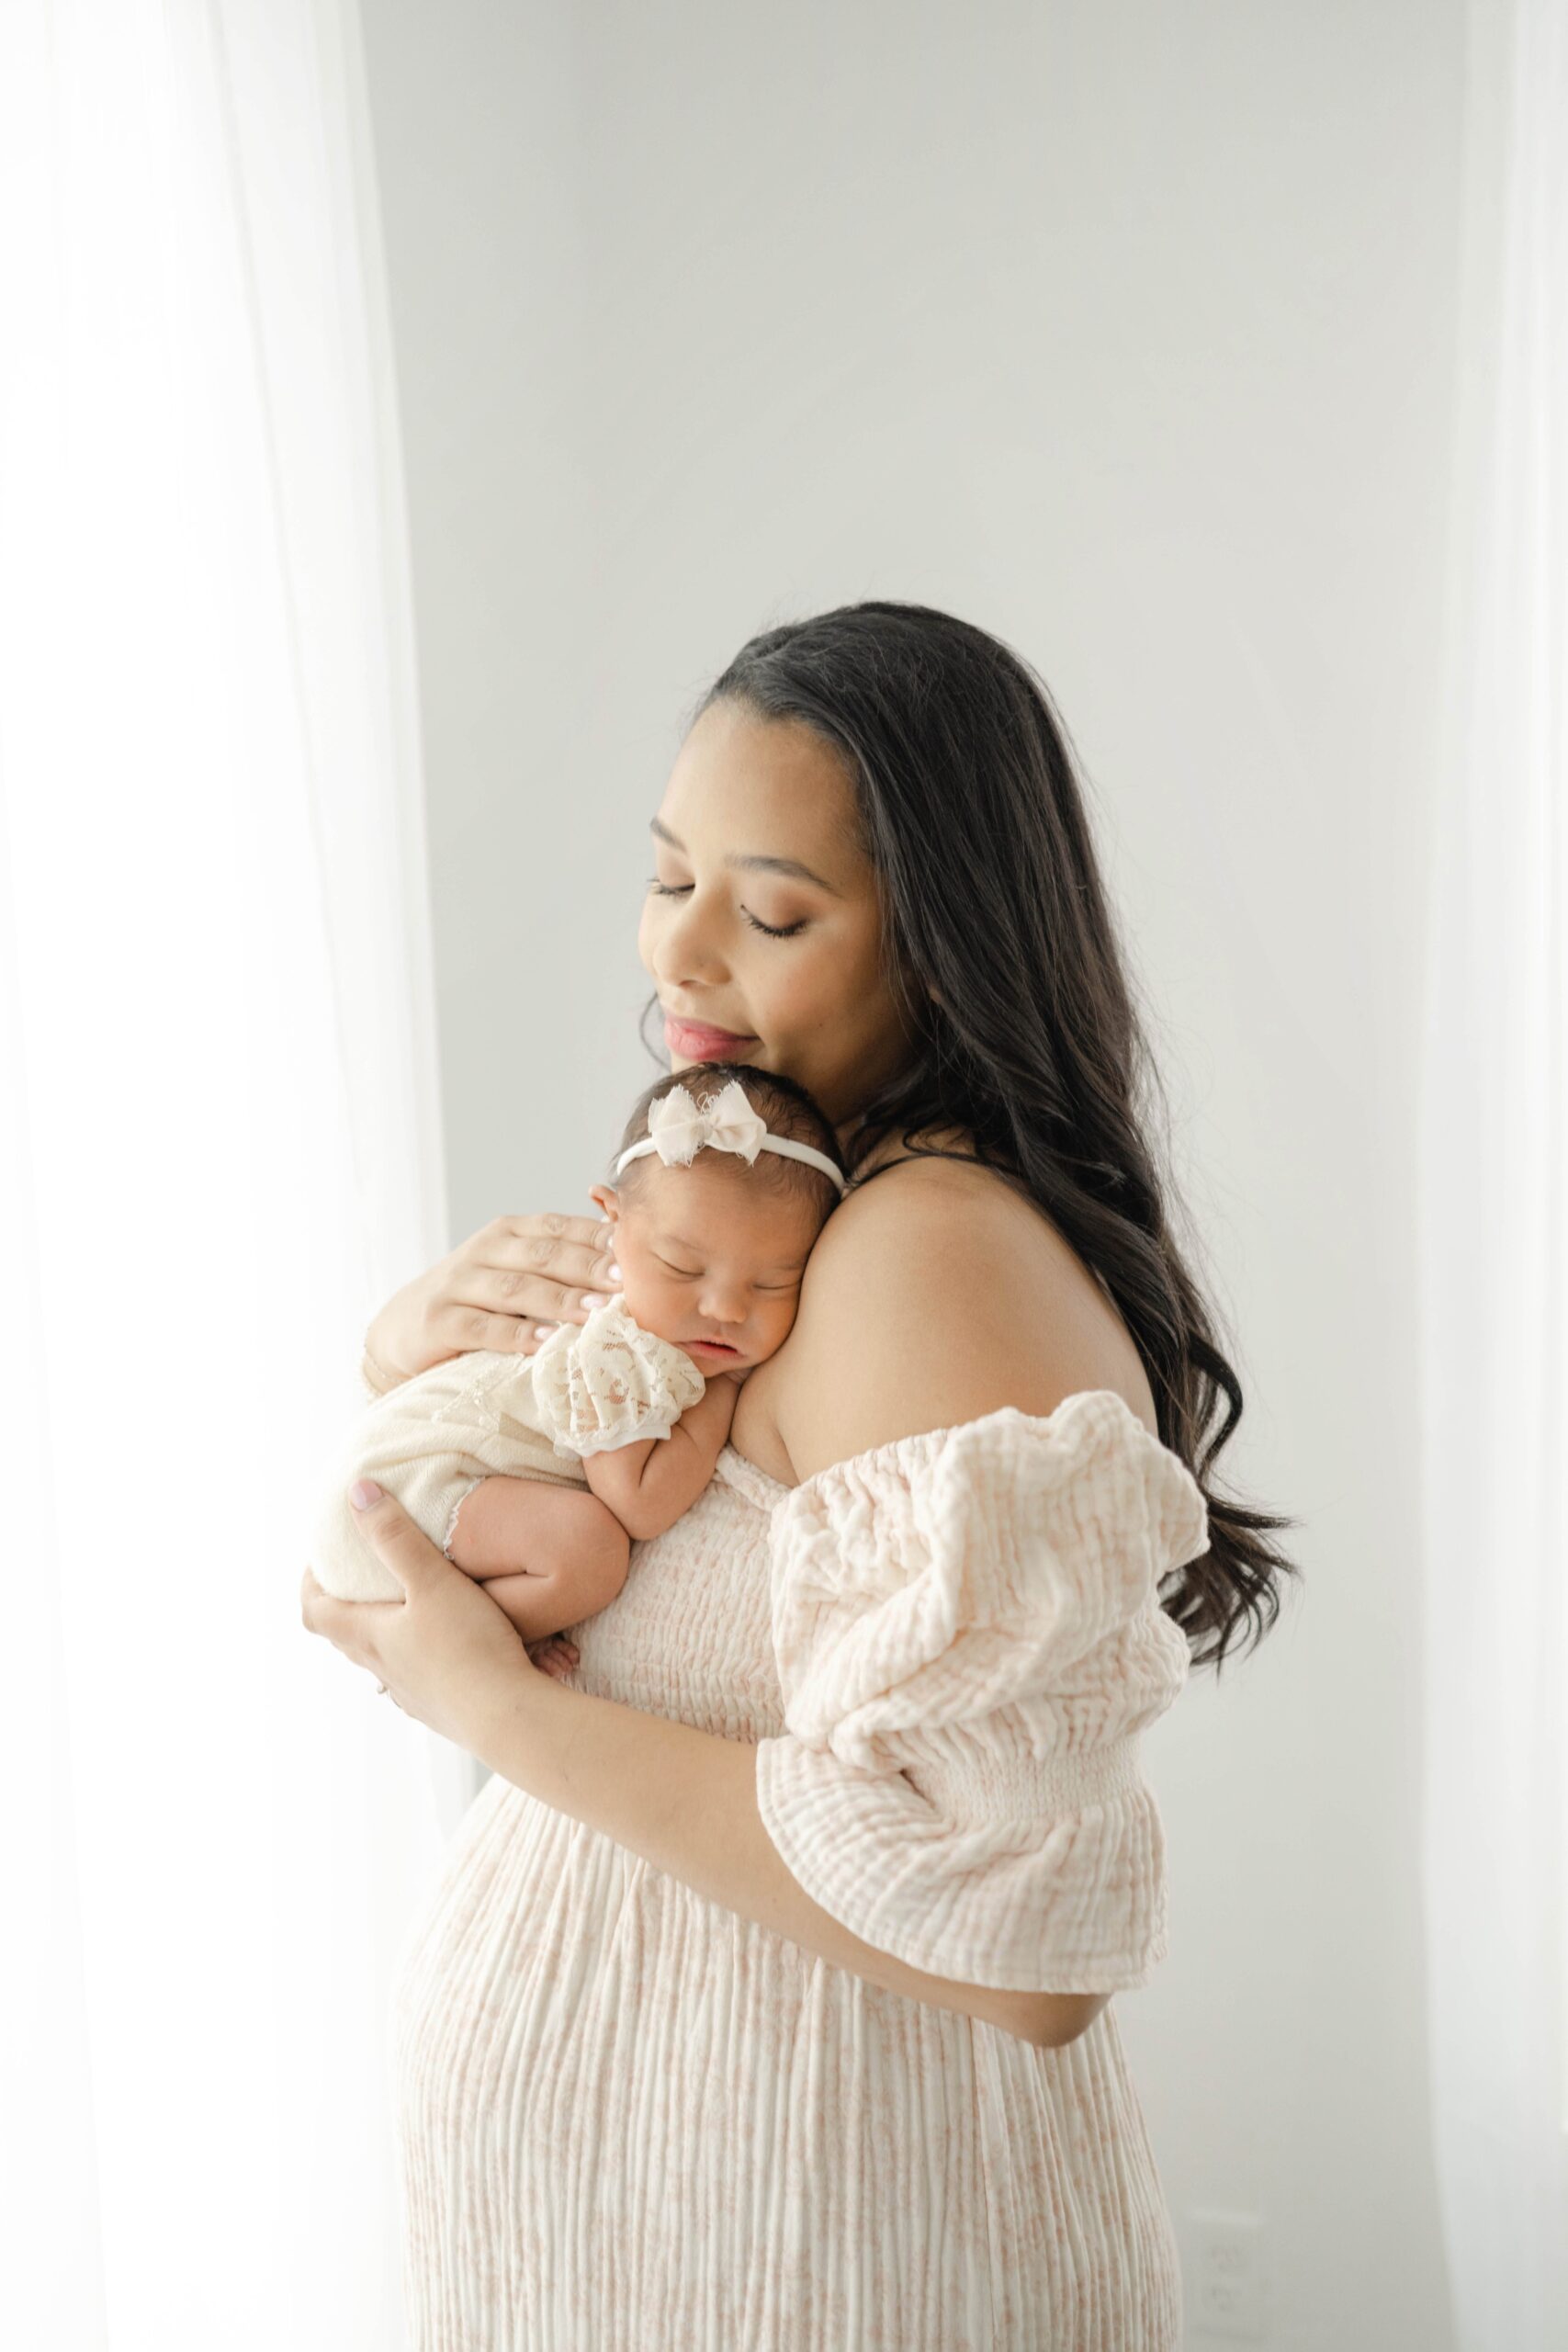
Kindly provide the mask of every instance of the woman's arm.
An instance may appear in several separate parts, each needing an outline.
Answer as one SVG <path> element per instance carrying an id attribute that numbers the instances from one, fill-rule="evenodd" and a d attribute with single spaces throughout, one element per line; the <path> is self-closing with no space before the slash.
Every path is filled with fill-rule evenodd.
<path id="1" fill-rule="evenodd" d="M 811 1899 L 785 1866 L 763 1829 L 755 1795 L 755 1747 L 566 1687 L 531 1670 L 512 1704 L 498 1701 L 473 1752 L 493 1771 L 541 1801 L 599 1831 L 715 1903 L 788 1939 L 831 1963 L 895 1993 L 987 2022 L 1040 2047 L 1059 2047 L 1078 2037 L 1110 1996 L 1010 1992 L 949 1980 L 910 1967 L 858 1939 Z"/>

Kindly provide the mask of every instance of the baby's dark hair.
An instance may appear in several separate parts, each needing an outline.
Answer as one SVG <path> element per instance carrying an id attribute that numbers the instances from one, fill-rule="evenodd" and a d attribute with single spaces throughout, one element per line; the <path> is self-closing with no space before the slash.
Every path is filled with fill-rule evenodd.
<path id="1" fill-rule="evenodd" d="M 650 1106 L 682 1084 L 700 1106 L 708 1104 L 732 1080 L 739 1084 L 749 1102 L 773 1134 L 814 1147 L 847 1173 L 834 1128 L 813 1096 L 793 1079 L 741 1062 L 705 1062 L 660 1077 L 638 1097 L 612 1159 L 605 1181 L 624 1198 L 632 1197 L 646 1170 L 660 1164 L 657 1152 L 640 1155 L 617 1176 L 615 1164 L 622 1152 L 648 1136 Z M 695 1159 L 728 1161 L 747 1177 L 785 1197 L 809 1200 L 824 1222 L 842 1195 L 823 1171 L 790 1156 L 762 1149 L 749 1168 L 741 1157 L 704 1147 Z"/>

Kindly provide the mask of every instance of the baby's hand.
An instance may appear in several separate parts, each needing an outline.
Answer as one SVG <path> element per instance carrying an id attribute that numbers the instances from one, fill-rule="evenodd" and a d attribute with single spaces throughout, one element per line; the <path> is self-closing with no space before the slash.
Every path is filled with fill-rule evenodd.
<path id="1" fill-rule="evenodd" d="M 581 1661 L 578 1647 L 566 1634 L 558 1633 L 536 1643 L 525 1645 L 531 1662 L 542 1671 L 558 1679 L 574 1669 Z"/>

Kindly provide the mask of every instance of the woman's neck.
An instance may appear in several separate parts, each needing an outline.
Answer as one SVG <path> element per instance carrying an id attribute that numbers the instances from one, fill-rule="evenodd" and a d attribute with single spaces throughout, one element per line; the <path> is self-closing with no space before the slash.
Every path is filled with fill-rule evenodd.
<path id="1" fill-rule="evenodd" d="M 964 1129 L 955 1127 L 916 1130 L 916 1140 L 924 1147 L 976 1158 L 973 1137 Z M 891 1133 L 883 1137 L 866 1157 L 857 1164 L 854 1173 L 858 1180 L 892 1161 L 918 1156 L 906 1148 L 900 1134 Z M 840 1148 L 846 1148 L 853 1125 L 852 1121 L 838 1131 Z"/>

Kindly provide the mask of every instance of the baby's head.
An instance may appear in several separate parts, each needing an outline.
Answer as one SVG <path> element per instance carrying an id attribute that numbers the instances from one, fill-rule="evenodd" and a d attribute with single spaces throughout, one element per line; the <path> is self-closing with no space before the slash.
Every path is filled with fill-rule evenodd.
<path id="1" fill-rule="evenodd" d="M 762 1148 L 750 1163 L 738 1151 L 704 1144 L 687 1164 L 665 1164 L 657 1148 L 639 1154 L 616 1173 L 616 1164 L 630 1147 L 649 1137 L 650 1110 L 682 1087 L 701 1110 L 709 1110 L 727 1086 L 736 1083 L 771 1136 L 811 1147 L 842 1172 L 844 1161 L 831 1124 L 809 1094 L 792 1080 L 742 1063 L 699 1064 L 659 1080 L 638 1099 L 612 1162 L 611 1182 L 592 1188 L 592 1197 L 613 1225 L 626 1310 L 641 1328 L 687 1351 L 705 1375 L 760 1364 L 782 1344 L 795 1320 L 807 1259 L 824 1222 L 842 1194 L 828 1173 L 800 1159 Z"/>

